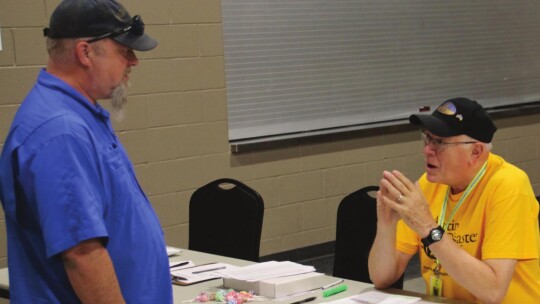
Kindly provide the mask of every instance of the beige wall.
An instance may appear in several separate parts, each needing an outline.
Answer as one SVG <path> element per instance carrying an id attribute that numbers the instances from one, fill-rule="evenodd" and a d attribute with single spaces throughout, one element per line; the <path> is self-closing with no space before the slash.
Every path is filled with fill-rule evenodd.
<path id="1" fill-rule="evenodd" d="M 161 41 L 159 47 L 153 51 L 139 54 L 141 62 L 134 70 L 132 78 L 132 91 L 125 122 L 114 125 L 135 166 L 138 176 L 160 218 L 169 244 L 187 248 L 188 222 L 188 200 L 194 189 L 216 178 L 231 177 L 245 182 L 260 192 L 265 201 L 266 207 L 261 248 L 261 255 L 265 255 L 333 240 L 335 232 L 335 216 L 338 203 L 343 196 L 365 185 L 378 184 L 383 169 L 400 169 L 413 178 L 421 175 L 422 157 L 418 132 L 406 127 L 383 134 L 379 132 L 361 132 L 359 136 L 332 136 L 312 142 L 250 153 L 234 154 L 229 153 L 227 133 L 227 112 L 223 49 L 219 0 L 162 0 L 146 1 L 124 0 L 124 4 L 132 14 L 141 14 L 147 26 L 147 32 Z M 34 81 L 38 70 L 47 62 L 42 30 L 58 0 L 0 0 L 0 24 L 4 50 L 0 52 L 0 148 L 13 116 L 20 102 Z M 493 150 L 527 171 L 538 195 L 540 189 L 540 114 L 495 120 L 500 129 L 495 138 Z M 2 216 L 0 220 L 0 268 L 6 265 L 5 229 Z M 224 219 L 224 226 L 232 222 Z"/>

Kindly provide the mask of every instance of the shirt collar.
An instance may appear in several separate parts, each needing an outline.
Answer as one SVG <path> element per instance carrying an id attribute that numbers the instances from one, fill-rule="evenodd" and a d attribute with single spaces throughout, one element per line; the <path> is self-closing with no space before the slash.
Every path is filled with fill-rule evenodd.
<path id="1" fill-rule="evenodd" d="M 71 86 L 63 80 L 48 72 L 43 68 L 40 72 L 38 79 L 38 83 L 43 86 L 51 89 L 58 90 L 63 92 L 74 100 L 80 105 L 87 109 L 93 114 L 98 116 L 102 116 L 108 119 L 110 117 L 110 113 L 97 102 L 94 104 L 78 91 Z"/>

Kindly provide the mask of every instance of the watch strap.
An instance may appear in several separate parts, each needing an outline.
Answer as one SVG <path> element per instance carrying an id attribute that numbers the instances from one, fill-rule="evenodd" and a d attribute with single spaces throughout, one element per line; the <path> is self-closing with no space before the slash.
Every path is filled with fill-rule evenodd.
<path id="1" fill-rule="evenodd" d="M 429 248 L 429 245 L 441 240 L 443 235 L 444 235 L 444 229 L 439 225 L 438 227 L 431 229 L 427 237 L 421 239 L 423 246 L 424 251 L 428 257 L 434 260 L 437 258 L 434 256 Z M 439 232 L 440 236 L 440 238 L 438 239 L 434 239 L 433 236 L 438 233 L 433 233 L 435 232 Z"/>
<path id="2" fill-rule="evenodd" d="M 427 247 L 436 242 L 440 241 L 445 232 L 443 228 L 439 225 L 438 227 L 431 229 L 428 235 L 428 236 L 425 237 L 421 239 L 421 241 L 425 247 Z M 435 235 L 437 235 L 437 232 L 440 236 L 440 238 L 434 238 Z"/>

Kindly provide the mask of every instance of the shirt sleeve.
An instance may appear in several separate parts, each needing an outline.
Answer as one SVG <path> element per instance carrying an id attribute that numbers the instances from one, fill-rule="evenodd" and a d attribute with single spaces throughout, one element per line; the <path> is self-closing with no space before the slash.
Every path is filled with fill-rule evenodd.
<path id="1" fill-rule="evenodd" d="M 25 192 L 36 196 L 27 200 L 33 202 L 34 206 L 32 206 L 35 218 L 38 222 L 45 243 L 47 256 L 51 257 L 76 245 L 82 241 L 94 238 L 105 238 L 106 243 L 107 232 L 103 217 L 104 212 L 106 212 L 100 193 L 100 177 L 96 164 L 99 158 L 92 145 L 90 140 L 81 136 L 81 132 L 68 132 L 51 138 L 37 146 L 27 149 L 26 154 L 22 151 L 20 178 L 21 186 L 26 187 Z"/>
<path id="2" fill-rule="evenodd" d="M 506 176 L 495 177 L 489 187 L 493 190 L 485 189 L 491 193 L 490 203 L 486 209 L 487 217 L 484 243 L 482 247 L 482 259 L 497 258 L 526 259 L 534 259 L 538 258 L 538 223 L 537 219 L 538 213 L 538 204 L 531 189 L 528 177 L 524 174 L 514 174 L 511 179 Z"/>

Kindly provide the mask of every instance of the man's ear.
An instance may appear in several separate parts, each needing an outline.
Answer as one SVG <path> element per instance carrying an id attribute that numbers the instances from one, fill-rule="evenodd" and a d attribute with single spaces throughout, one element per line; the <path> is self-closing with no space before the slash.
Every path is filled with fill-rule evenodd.
<path id="1" fill-rule="evenodd" d="M 484 144 L 482 143 L 475 143 L 472 148 L 471 151 L 471 159 L 473 162 L 478 160 L 483 154 L 483 153 L 486 148 Z"/>
<path id="2" fill-rule="evenodd" d="M 92 47 L 88 42 L 82 40 L 78 42 L 77 43 L 75 47 L 75 55 L 76 59 L 79 63 L 80 64 L 87 67 L 91 65 L 91 58 L 94 54 L 95 53 Z"/>

